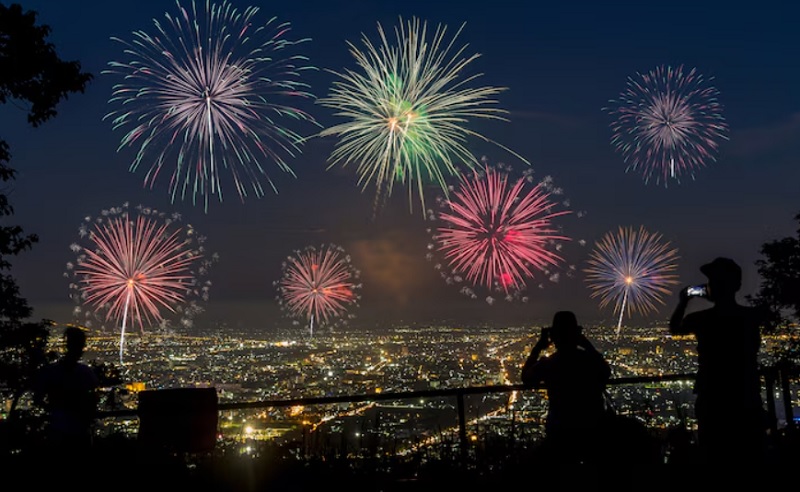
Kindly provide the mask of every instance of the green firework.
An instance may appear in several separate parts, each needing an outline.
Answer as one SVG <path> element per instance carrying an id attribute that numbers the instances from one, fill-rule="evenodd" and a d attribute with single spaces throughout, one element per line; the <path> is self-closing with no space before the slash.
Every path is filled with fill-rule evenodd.
<path id="1" fill-rule="evenodd" d="M 470 87 L 481 74 L 466 74 L 466 67 L 480 55 L 466 55 L 466 46 L 456 48 L 455 43 L 464 25 L 448 40 L 446 26 L 439 25 L 429 37 L 427 24 L 415 18 L 404 23 L 401 17 L 392 43 L 378 23 L 379 43 L 375 45 L 366 35 L 362 36 L 363 50 L 348 42 L 348 46 L 360 69 L 333 73 L 338 77 L 327 97 L 318 102 L 335 111 L 335 115 L 347 120 L 323 130 L 319 136 L 333 136 L 339 138 L 330 158 L 329 167 L 355 165 L 362 191 L 373 184 L 376 190 L 376 206 L 390 196 L 397 182 L 407 186 L 411 210 L 415 191 L 425 212 L 424 187 L 432 182 L 447 194 L 447 178 L 459 173 L 457 165 L 464 164 L 469 170 L 480 163 L 466 145 L 471 137 L 498 144 L 468 127 L 469 121 L 479 118 L 506 121 L 507 111 L 497 107 L 496 96 L 506 88 L 486 86 Z"/>

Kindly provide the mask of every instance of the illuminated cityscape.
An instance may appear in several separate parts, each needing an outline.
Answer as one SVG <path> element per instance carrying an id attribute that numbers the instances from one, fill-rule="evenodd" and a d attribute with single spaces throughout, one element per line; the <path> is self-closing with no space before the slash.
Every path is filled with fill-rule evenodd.
<path id="1" fill-rule="evenodd" d="M 527 485 L 572 490 L 619 488 L 686 490 L 697 470 L 670 481 L 640 465 L 699 465 L 711 491 L 758 481 L 789 481 L 800 456 L 800 260 L 798 135 L 800 120 L 797 7 L 790 2 L 756 8 L 708 2 L 640 2 L 629 7 L 598 2 L 389 2 L 197 0 L 102 2 L 27 1 L 0 5 L 0 274 L 0 479 L 19 488 L 124 491 L 148 488 L 227 492 L 342 487 L 351 492 L 392 492 Z M 596 473 L 558 473 L 571 464 L 601 465 Z M 556 321 L 563 310 L 576 315 L 565 332 Z"/>
<path id="2" fill-rule="evenodd" d="M 128 338 L 128 361 L 122 368 L 122 394 L 117 397 L 114 408 L 135 410 L 139 390 L 197 387 L 215 387 L 219 400 L 219 437 L 221 442 L 245 443 L 256 441 L 303 446 L 306 453 L 339 446 L 355 451 L 368 448 L 388 454 L 402 454 L 426 443 L 442 442 L 457 431 L 457 403 L 454 397 L 400 398 L 388 401 L 343 402 L 334 404 L 267 406 L 224 409 L 241 403 L 420 392 L 456 388 L 486 387 L 519 384 L 518 373 L 534 342 L 538 330 L 527 327 L 410 326 L 406 325 L 372 330 L 349 328 L 345 331 L 308 336 L 305 332 L 286 332 L 260 336 L 223 330 L 193 336 L 151 333 Z M 587 326 L 585 332 L 611 363 L 615 379 L 685 374 L 690 376 L 697 369 L 694 339 L 669 336 L 666 327 L 654 326 L 625 330 L 618 336 L 611 326 Z M 486 433 L 506 434 L 513 426 L 534 442 L 540 437 L 547 406 L 545 392 L 526 390 L 471 395 L 464 400 L 471 439 L 485 438 Z M 692 380 L 688 379 L 654 384 L 615 385 L 610 390 L 619 411 L 634 414 L 654 430 L 692 429 Z M 115 363 L 120 339 L 110 334 L 90 336 L 86 360 L 93 363 Z M 133 436 L 139 430 L 136 418 L 108 419 L 99 422 L 98 433 L 122 432 Z M 765 345 L 775 342 L 765 338 Z"/>

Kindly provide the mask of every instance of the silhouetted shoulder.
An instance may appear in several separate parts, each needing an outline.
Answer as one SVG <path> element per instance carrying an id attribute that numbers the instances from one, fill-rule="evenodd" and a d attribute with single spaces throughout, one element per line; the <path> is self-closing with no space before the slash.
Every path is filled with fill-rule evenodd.
<path id="1" fill-rule="evenodd" d="M 523 384 L 539 387 L 546 386 L 554 373 L 558 370 L 557 353 L 552 355 L 543 357 L 531 363 L 522 372 L 521 377 Z"/>
<path id="2" fill-rule="evenodd" d="M 738 306 L 722 308 L 714 307 L 687 314 L 680 323 L 679 330 L 680 333 L 695 334 L 699 331 L 723 325 L 730 326 L 755 327 L 760 328 L 768 323 L 769 317 L 764 310 L 756 307 L 737 305 Z"/>
<path id="3" fill-rule="evenodd" d="M 745 326 L 757 328 L 763 328 L 768 323 L 769 317 L 768 311 L 759 307 L 739 305 L 734 309 L 724 313 L 727 320 Z"/>

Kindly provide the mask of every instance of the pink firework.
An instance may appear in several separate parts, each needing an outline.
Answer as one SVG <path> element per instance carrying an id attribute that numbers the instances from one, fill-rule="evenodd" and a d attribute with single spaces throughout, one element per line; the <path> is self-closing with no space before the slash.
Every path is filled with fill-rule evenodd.
<path id="1" fill-rule="evenodd" d="M 357 304 L 359 299 L 357 292 L 361 286 L 357 281 L 361 273 L 352 266 L 350 256 L 346 254 L 343 248 L 335 245 L 328 245 L 320 247 L 309 246 L 302 250 L 297 250 L 284 262 L 282 278 L 275 283 L 278 290 L 278 301 L 282 308 L 292 317 L 305 319 L 309 324 L 310 335 L 313 336 L 315 323 L 325 325 L 341 319 L 348 309 Z"/>
<path id="2" fill-rule="evenodd" d="M 89 240 L 86 246 L 73 245 L 73 250 L 79 253 L 77 262 L 67 266 L 79 280 L 72 286 L 79 292 L 80 300 L 98 312 L 105 311 L 105 319 L 121 323 L 120 358 L 122 364 L 125 331 L 128 323 L 136 325 L 143 331 L 145 326 L 165 321 L 163 312 L 177 313 L 178 307 L 195 294 L 207 295 L 208 285 L 200 286 L 197 276 L 205 272 L 209 262 L 203 258 L 203 248 L 197 248 L 194 229 L 177 227 L 175 219 L 163 220 L 164 216 L 149 209 L 139 209 L 140 213 L 135 217 L 124 207 L 106 212 L 97 220 L 84 225 L 80 233 Z"/>
<path id="3" fill-rule="evenodd" d="M 549 268 L 559 265 L 563 261 L 558 252 L 558 243 L 570 239 L 560 233 L 553 220 L 571 212 L 567 210 L 556 210 L 558 204 L 549 179 L 535 184 L 528 174 L 516 180 L 510 180 L 508 172 L 487 165 L 483 172 L 475 171 L 471 177 L 467 174 L 462 177 L 460 187 L 452 192 L 450 198 L 442 200 L 442 207 L 438 214 L 431 214 L 431 218 L 438 221 L 431 247 L 442 254 L 455 279 L 464 279 L 473 286 L 503 293 L 507 298 L 525 289 L 529 280 L 539 273 L 545 275 Z M 474 296 L 468 287 L 466 293 Z"/>

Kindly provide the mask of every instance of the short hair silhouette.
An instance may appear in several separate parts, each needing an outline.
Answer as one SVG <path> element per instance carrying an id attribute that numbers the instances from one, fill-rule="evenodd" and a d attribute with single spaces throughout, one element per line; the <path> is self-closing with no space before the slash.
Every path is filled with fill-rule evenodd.
<path id="1" fill-rule="evenodd" d="M 86 343 L 86 334 L 82 329 L 74 326 L 69 326 L 64 331 L 64 339 L 67 351 L 76 354 L 80 354 L 85 349 Z"/>

